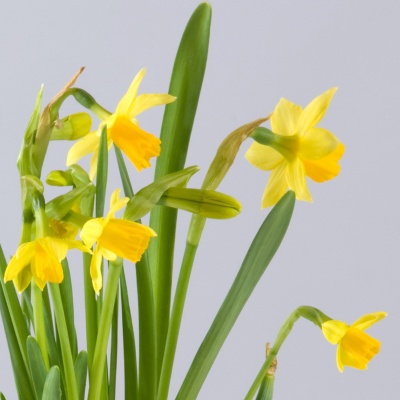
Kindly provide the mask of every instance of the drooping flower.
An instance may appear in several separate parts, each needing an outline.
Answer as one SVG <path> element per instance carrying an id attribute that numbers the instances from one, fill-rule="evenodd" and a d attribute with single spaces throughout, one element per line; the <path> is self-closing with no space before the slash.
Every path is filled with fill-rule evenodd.
<path id="1" fill-rule="evenodd" d="M 380 347 L 380 342 L 376 339 L 365 333 L 364 330 L 387 316 L 387 312 L 374 312 L 376 313 L 367 314 L 357 320 L 350 326 L 341 321 L 335 320 L 330 320 L 322 323 L 322 331 L 326 339 L 332 344 L 338 344 L 336 358 L 339 371 L 343 372 L 344 366 L 347 366 L 362 370 L 367 369 L 367 364 L 375 355 L 379 353 Z"/>
<path id="2" fill-rule="evenodd" d="M 119 199 L 120 189 L 113 191 L 110 202 L 110 210 L 108 214 L 105 218 L 95 218 L 90 220 L 85 223 L 81 231 L 80 235 L 85 244 L 90 247 L 96 244 L 91 262 L 90 271 L 94 289 L 97 294 L 102 287 L 101 262 L 103 257 L 110 261 L 116 260 L 118 256 L 126 259 L 134 263 L 138 262 L 147 248 L 151 237 L 156 236 L 155 232 L 150 228 L 142 224 L 123 219 L 119 219 L 115 218 L 115 213 L 126 205 L 129 200 L 127 197 Z"/>
<path id="3" fill-rule="evenodd" d="M 63 270 L 61 262 L 66 256 L 68 249 L 76 248 L 87 253 L 91 251 L 79 241 L 71 240 L 67 240 L 48 236 L 21 244 L 7 266 L 4 277 L 5 282 L 13 280 L 16 287 L 19 292 L 25 290 L 31 281 L 32 277 L 39 288 L 43 290 L 47 282 L 61 283 L 64 277 Z"/>
<path id="4" fill-rule="evenodd" d="M 338 163 L 344 152 L 344 145 L 329 131 L 323 128 L 317 127 L 317 125 L 323 117 L 337 88 L 331 88 L 310 102 L 304 110 L 299 106 L 283 98 L 278 103 L 271 117 L 271 123 L 272 133 L 269 138 L 269 143 L 266 145 L 254 142 L 245 154 L 246 159 L 257 168 L 264 170 L 272 170 L 270 177 L 262 198 L 262 208 L 272 206 L 278 202 L 288 189 L 293 190 L 296 194 L 297 200 L 312 201 L 306 182 L 306 175 L 317 182 L 323 182 L 337 176 L 341 168 Z"/>
<path id="5" fill-rule="evenodd" d="M 67 165 L 75 164 L 81 158 L 88 154 L 93 153 L 90 163 L 90 177 L 92 181 L 96 173 L 99 147 L 101 131 L 103 126 L 107 125 L 107 142 L 109 150 L 114 142 L 127 156 L 136 168 L 139 171 L 150 166 L 150 158 L 160 155 L 160 140 L 153 135 L 140 128 L 136 119 L 136 116 L 148 109 L 158 105 L 168 104 L 174 101 L 175 97 L 168 94 L 142 94 L 137 96 L 139 86 L 146 72 L 144 68 L 136 75 L 128 90 L 118 104 L 115 112 L 102 121 L 97 131 L 88 134 L 71 147 L 67 159 Z"/>

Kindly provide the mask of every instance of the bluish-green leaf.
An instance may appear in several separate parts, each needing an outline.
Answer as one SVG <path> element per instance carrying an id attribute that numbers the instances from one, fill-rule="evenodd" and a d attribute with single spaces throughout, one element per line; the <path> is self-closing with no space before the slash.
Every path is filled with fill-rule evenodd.
<path id="1" fill-rule="evenodd" d="M 121 302 L 122 319 L 123 339 L 124 369 L 125 400 L 133 400 L 137 399 L 138 393 L 137 370 L 137 364 L 135 340 L 131 312 L 129 303 L 128 292 L 124 271 L 122 270 L 120 278 Z"/>
<path id="2" fill-rule="evenodd" d="M 14 286 L 12 282 L 4 283 L 4 274 L 7 264 L 1 246 L 0 247 L 0 310 L 2 317 L 4 330 L 7 341 L 9 351 L 17 390 L 21 398 L 25 399 L 34 399 L 34 392 L 31 380 L 28 371 L 28 361 L 26 351 L 26 340 L 29 334 L 26 322 L 22 312 Z"/>
<path id="3" fill-rule="evenodd" d="M 279 247 L 287 230 L 293 211 L 295 200 L 295 192 L 289 191 L 277 204 L 271 211 L 259 229 L 247 253 L 240 269 L 229 291 L 199 349 L 194 359 L 177 396 L 177 400 L 195 400 L 223 344 L 247 301 Z"/>
<path id="4" fill-rule="evenodd" d="M 64 278 L 60 285 L 60 292 L 64 309 L 65 316 L 68 332 L 72 356 L 74 360 L 77 356 L 77 339 L 75 326 L 74 319 L 74 313 L 73 292 L 70 271 L 67 259 L 62 260 L 62 265 L 64 273 Z"/>
<path id="5" fill-rule="evenodd" d="M 104 213 L 104 208 L 106 191 L 108 172 L 108 157 L 107 134 L 107 128 L 105 124 L 102 129 L 100 140 L 98 162 L 97 167 L 96 190 L 96 217 L 102 217 Z"/>
<path id="6" fill-rule="evenodd" d="M 62 396 L 62 392 L 60 386 L 60 372 L 58 366 L 53 366 L 49 371 L 45 382 L 43 391 L 42 400 L 61 400 Z"/>
<path id="7" fill-rule="evenodd" d="M 40 348 L 36 340 L 31 335 L 27 339 L 27 351 L 31 374 L 35 392 L 37 400 L 42 398 L 43 390 L 47 375 L 47 371 L 41 352 Z"/>
<path id="8" fill-rule="evenodd" d="M 181 170 L 184 166 L 193 125 L 201 90 L 207 60 L 211 19 L 211 6 L 207 3 L 201 3 L 192 15 L 183 34 L 176 56 L 170 83 L 169 94 L 176 96 L 176 101 L 166 106 L 161 131 L 162 152 L 156 161 L 155 178 L 159 178 L 167 174 Z M 154 289 L 156 296 L 156 312 L 158 336 L 158 371 L 160 371 L 169 321 L 173 263 L 173 252 L 175 237 L 177 210 L 157 207 L 152 210 L 150 221 L 150 225 L 157 233 L 158 237 L 151 241 L 148 252 Z"/>
<path id="9" fill-rule="evenodd" d="M 81 351 L 78 355 L 75 361 L 74 367 L 76 378 L 78 390 L 79 398 L 79 400 L 84 400 L 86 385 L 87 376 L 88 370 L 88 365 L 87 354 L 85 351 Z"/>

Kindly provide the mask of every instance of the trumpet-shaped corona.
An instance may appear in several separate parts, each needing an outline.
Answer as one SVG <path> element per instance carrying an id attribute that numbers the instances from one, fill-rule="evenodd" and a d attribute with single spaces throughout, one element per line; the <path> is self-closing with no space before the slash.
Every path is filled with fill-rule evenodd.
<path id="1" fill-rule="evenodd" d="M 115 218 L 115 213 L 126 205 L 129 200 L 127 197 L 119 199 L 120 189 L 113 191 L 110 202 L 110 210 L 108 214 L 105 218 L 97 218 L 87 221 L 82 228 L 80 235 L 85 244 L 90 247 L 96 244 L 93 255 L 90 268 L 90 272 L 94 289 L 98 294 L 102 287 L 101 261 L 103 257 L 110 261 L 116 260 L 118 256 L 126 259 L 134 263 L 139 261 L 147 248 L 151 237 L 156 235 L 152 229 L 142 224 L 122 219 Z"/>
<path id="2" fill-rule="evenodd" d="M 150 166 L 150 158 L 160 155 L 160 140 L 153 135 L 140 128 L 136 119 L 137 115 L 148 109 L 158 105 L 168 104 L 174 101 L 175 97 L 168 94 L 142 94 L 137 96 L 138 88 L 146 72 L 143 68 L 135 77 L 126 93 L 118 104 L 115 112 L 101 122 L 98 130 L 88 134 L 72 146 L 68 154 L 67 161 L 67 165 L 75 164 L 80 159 L 86 155 L 91 153 L 93 154 L 90 162 L 90 177 L 92 181 L 96 173 L 101 131 L 103 126 L 107 125 L 107 142 L 109 150 L 114 142 L 126 155 L 135 167 L 139 171 Z"/>
<path id="3" fill-rule="evenodd" d="M 336 358 L 339 371 L 343 372 L 344 366 L 347 366 L 362 370 L 367 369 L 367 364 L 380 350 L 380 342 L 376 339 L 365 333 L 364 330 L 387 316 L 387 312 L 378 312 L 367 314 L 357 320 L 350 326 L 341 321 L 331 320 L 322 323 L 322 331 L 326 339 L 332 344 L 338 344 Z"/>
<path id="4" fill-rule="evenodd" d="M 272 172 L 262 198 L 262 208 L 275 205 L 288 189 L 293 190 L 296 194 L 297 200 L 312 201 L 306 182 L 306 175 L 317 182 L 322 182 L 333 178 L 339 174 L 340 168 L 338 163 L 344 152 L 344 146 L 330 131 L 316 126 L 324 115 L 337 88 L 332 88 L 312 100 L 304 110 L 299 106 L 283 98 L 278 103 L 271 117 L 271 125 L 273 136 L 270 145 L 265 145 L 254 142 L 245 154 L 246 159 L 253 165 L 262 170 L 271 170 Z"/>

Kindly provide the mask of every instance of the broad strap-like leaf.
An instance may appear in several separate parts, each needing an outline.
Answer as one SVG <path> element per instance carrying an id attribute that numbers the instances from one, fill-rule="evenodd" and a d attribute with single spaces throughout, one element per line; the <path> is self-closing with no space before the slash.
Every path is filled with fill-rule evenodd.
<path id="1" fill-rule="evenodd" d="M 35 338 L 30 335 L 27 339 L 27 351 L 30 368 L 30 371 L 37 399 L 41 399 L 42 397 L 45 381 L 46 381 L 47 373 L 46 367 L 42 356 L 40 348 Z"/>
<path id="2" fill-rule="evenodd" d="M 177 396 L 177 400 L 191 400 L 196 398 L 221 348 L 243 308 L 279 247 L 287 230 L 294 209 L 295 193 L 290 190 L 277 204 L 271 211 L 259 229 L 247 253 L 240 269 L 228 293 L 202 343 L 199 348 Z"/>

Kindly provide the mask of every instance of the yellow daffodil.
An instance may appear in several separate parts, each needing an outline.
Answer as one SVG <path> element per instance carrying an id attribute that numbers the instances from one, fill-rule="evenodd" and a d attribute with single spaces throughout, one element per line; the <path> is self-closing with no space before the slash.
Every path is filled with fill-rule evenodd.
<path id="1" fill-rule="evenodd" d="M 98 218 L 92 219 L 85 223 L 81 231 L 80 235 L 85 244 L 90 247 L 96 243 L 91 263 L 90 271 L 94 289 L 98 294 L 102 286 L 101 263 L 103 257 L 110 261 L 114 261 L 118 256 L 126 259 L 134 263 L 139 261 L 147 248 L 151 237 L 156 235 L 154 231 L 150 228 L 141 224 L 127 220 L 115 218 L 115 213 L 126 205 L 129 200 L 127 197 L 119 199 L 120 189 L 113 191 L 110 202 L 110 210 L 108 214 L 105 218 Z"/>
<path id="2" fill-rule="evenodd" d="M 154 106 L 168 104 L 174 101 L 175 97 L 168 94 L 142 94 L 137 96 L 138 88 L 146 72 L 143 68 L 136 76 L 132 82 L 127 92 L 123 97 L 117 106 L 115 112 L 103 120 L 98 130 L 88 134 L 74 145 L 70 149 L 67 159 L 67 165 L 75 164 L 78 160 L 88 154 L 93 153 L 90 164 L 90 176 L 92 181 L 96 173 L 100 136 L 103 126 L 107 125 L 107 138 L 108 150 L 114 142 L 127 156 L 136 168 L 139 171 L 150 166 L 150 158 L 160 155 L 160 140 L 153 135 L 140 128 L 136 119 L 137 115 Z"/>
<path id="3" fill-rule="evenodd" d="M 331 88 L 310 102 L 304 110 L 299 106 L 283 98 L 278 103 L 272 115 L 271 120 L 272 135 L 267 145 L 254 142 L 244 156 L 250 163 L 262 170 L 273 170 L 262 198 L 262 208 L 274 206 L 289 188 L 296 193 L 297 200 L 312 201 L 306 182 L 306 175 L 317 182 L 322 182 L 333 178 L 338 175 L 340 168 L 338 163 L 344 152 L 344 146 L 330 131 L 316 126 L 324 115 L 337 88 Z"/>
<path id="4" fill-rule="evenodd" d="M 364 316 L 360 318 L 350 326 L 341 321 L 331 320 L 322 323 L 322 331 L 326 339 L 332 344 L 337 344 L 337 365 L 340 372 L 343 372 L 344 366 L 349 366 L 358 369 L 367 369 L 367 363 L 380 351 L 380 342 L 374 338 L 365 333 L 364 330 L 387 316 L 387 312 L 375 312 Z"/>
<path id="5" fill-rule="evenodd" d="M 66 256 L 68 249 L 76 248 L 86 253 L 91 251 L 79 241 L 61 239 L 47 236 L 20 245 L 7 267 L 4 277 L 5 282 L 13 280 L 18 291 L 21 292 L 26 289 L 33 277 L 38 287 L 43 290 L 47 282 L 51 282 L 58 283 L 62 282 L 64 276 L 61 262 Z"/>

